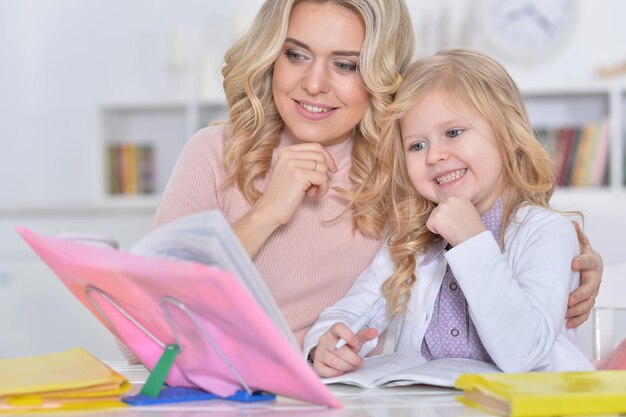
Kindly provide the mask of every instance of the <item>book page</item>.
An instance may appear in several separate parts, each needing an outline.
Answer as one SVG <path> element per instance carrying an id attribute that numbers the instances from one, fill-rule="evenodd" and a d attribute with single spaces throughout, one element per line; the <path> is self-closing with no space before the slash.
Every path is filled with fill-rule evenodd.
<path id="1" fill-rule="evenodd" d="M 242 246 L 226 220 L 218 209 L 195 214 L 178 219 L 155 230 L 146 236 L 131 249 L 131 253 L 139 255 L 163 257 L 200 263 L 232 272 L 238 277 L 251 294 L 268 314 L 272 320 L 298 351 L 300 349 L 272 296 L 246 251 Z"/>
<path id="2" fill-rule="evenodd" d="M 398 352 L 387 355 L 381 355 L 364 358 L 364 362 L 363 366 L 356 370 L 339 376 L 321 379 L 326 384 L 342 383 L 351 385 L 355 385 L 364 388 L 373 388 L 378 386 L 377 380 L 385 375 L 392 375 L 405 369 L 418 361 L 418 357 L 416 353 L 402 352 Z"/>
<path id="3" fill-rule="evenodd" d="M 357 370 L 340 376 L 321 379 L 326 384 L 340 383 L 358 386 L 364 388 L 372 388 L 382 386 L 400 386 L 416 384 L 425 384 L 446 387 L 453 387 L 456 379 L 462 373 L 500 372 L 495 365 L 468 359 L 452 358 L 435 360 L 423 363 L 418 363 L 421 359 L 417 353 L 409 352 L 396 352 L 391 354 L 365 358 L 363 366 Z"/>
<path id="4" fill-rule="evenodd" d="M 376 380 L 376 383 L 380 386 L 398 386 L 411 385 L 416 383 L 433 385 L 445 387 L 454 387 L 454 384 L 460 374 L 467 373 L 477 374 L 486 373 L 501 372 L 495 365 L 475 360 L 460 358 L 446 358 L 444 359 L 437 359 L 409 367 L 393 374 L 386 375 Z"/>

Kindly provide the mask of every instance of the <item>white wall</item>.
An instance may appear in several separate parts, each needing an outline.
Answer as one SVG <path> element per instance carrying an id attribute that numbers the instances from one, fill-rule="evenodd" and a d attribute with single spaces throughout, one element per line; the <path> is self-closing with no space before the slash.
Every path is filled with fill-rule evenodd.
<path id="1" fill-rule="evenodd" d="M 205 74 L 194 92 L 220 94 L 218 70 L 224 50 L 249 23 L 262 0 L 233 0 L 227 1 L 175 0 L 0 0 L 0 146 L 4 151 L 0 153 L 0 207 L 10 206 L 85 203 L 97 200 L 95 167 L 98 156 L 97 105 L 105 101 L 136 100 L 168 97 L 174 94 L 167 72 L 168 57 L 179 56 Z M 558 51 L 533 66 L 501 58 L 521 84 L 550 81 L 583 80 L 591 78 L 595 67 L 626 60 L 626 26 L 622 23 L 626 12 L 626 2 L 619 0 L 579 1 L 579 18 L 572 36 Z M 418 41 L 433 49 L 441 31 L 433 20 L 441 9 L 461 17 L 476 2 L 443 0 L 435 3 L 421 0 L 408 0 L 414 19 Z M 481 39 L 478 20 L 472 30 L 473 45 L 499 55 Z M 455 21 L 452 17 L 448 25 L 454 30 Z"/>
<path id="2" fill-rule="evenodd" d="M 112 100 L 135 100 L 170 97 L 167 67 L 170 39 L 177 37 L 184 48 L 175 47 L 178 53 L 188 57 L 212 55 L 221 57 L 237 29 L 248 24 L 260 3 L 256 1 L 202 1 L 104 0 L 92 1 L 70 0 L 0 0 L 0 147 L 5 150 L 0 154 L 0 206 L 38 205 L 94 202 L 96 176 L 93 168 L 98 157 L 97 105 Z M 208 71 L 213 73 L 216 81 L 220 61 L 217 57 Z"/>
<path id="3" fill-rule="evenodd" d="M 523 84 L 554 82 L 555 84 L 572 81 L 594 79 L 597 67 L 614 65 L 626 62 L 626 26 L 623 21 L 626 16 L 626 2 L 618 0 L 599 0 L 593 1 L 579 0 L 572 0 L 578 4 L 576 21 L 571 35 L 561 47 L 548 57 L 534 65 L 523 65 L 503 58 L 504 63 L 518 81 Z"/>

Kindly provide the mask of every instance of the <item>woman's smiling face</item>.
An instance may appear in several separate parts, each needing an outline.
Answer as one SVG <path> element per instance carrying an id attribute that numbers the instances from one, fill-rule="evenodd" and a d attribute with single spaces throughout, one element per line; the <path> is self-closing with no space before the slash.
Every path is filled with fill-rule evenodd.
<path id="1" fill-rule="evenodd" d="M 290 17 L 286 39 L 279 57 L 274 64 L 272 84 L 273 98 L 279 113 L 288 131 L 297 139 L 303 142 L 315 142 L 327 145 L 340 143 L 348 139 L 356 126 L 363 118 L 369 102 L 369 95 L 359 75 L 358 63 L 365 36 L 365 28 L 360 16 L 348 8 L 330 3 L 316 3 L 304 1 L 295 5 Z"/>

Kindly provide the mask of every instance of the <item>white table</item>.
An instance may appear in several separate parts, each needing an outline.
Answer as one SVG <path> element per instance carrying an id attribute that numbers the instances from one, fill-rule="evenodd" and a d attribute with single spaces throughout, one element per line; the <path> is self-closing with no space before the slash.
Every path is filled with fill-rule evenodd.
<path id="1" fill-rule="evenodd" d="M 360 416 L 383 417 L 469 417 L 488 416 L 490 415 L 464 406 L 454 399 L 461 392 L 450 389 L 421 386 L 400 387 L 366 390 L 344 385 L 330 385 L 330 389 L 343 405 L 343 409 L 331 409 L 302 402 L 280 396 L 273 402 L 240 403 L 218 400 L 214 400 L 132 407 L 123 410 L 99 411 L 98 415 L 131 417 L 173 417 L 228 416 L 239 417 L 243 416 L 316 417 L 353 417 Z M 117 369 L 133 383 L 136 392 L 148 373 L 137 367 L 125 367 L 118 363 L 108 363 Z M 80 415 L 95 415 L 92 413 L 80 413 Z M 74 412 L 71 416 L 78 416 Z"/>

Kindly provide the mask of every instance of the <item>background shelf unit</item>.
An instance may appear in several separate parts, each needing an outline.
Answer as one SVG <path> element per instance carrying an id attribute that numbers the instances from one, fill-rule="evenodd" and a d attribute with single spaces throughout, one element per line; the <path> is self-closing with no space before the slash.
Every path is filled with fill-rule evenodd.
<path id="1" fill-rule="evenodd" d="M 199 129 L 215 121 L 227 119 L 227 109 L 223 100 L 217 99 L 197 102 L 175 101 L 109 103 L 100 107 L 100 128 L 101 146 L 97 147 L 100 153 L 99 182 L 100 203 L 118 205 L 156 205 L 186 141 Z M 128 144 L 132 146 L 148 145 L 153 151 L 153 191 L 148 193 L 114 194 L 110 192 L 109 183 L 113 169 L 110 162 L 109 147 L 116 144 Z"/>
<path id="2" fill-rule="evenodd" d="M 604 82 L 580 84 L 559 87 L 544 87 L 538 86 L 525 88 L 523 92 L 530 119 L 536 129 L 555 129 L 569 127 L 576 127 L 581 128 L 587 123 L 601 124 L 606 121 L 608 125 L 609 144 L 608 165 L 608 180 L 606 185 L 593 188 L 607 188 L 615 192 L 621 191 L 626 183 L 624 178 L 625 172 L 624 142 L 626 137 L 626 114 L 625 110 L 626 96 L 626 84 L 620 84 Z"/>
<path id="3" fill-rule="evenodd" d="M 626 83 L 614 82 L 591 82 L 557 87 L 535 86 L 526 86 L 523 91 L 530 119 L 536 129 L 543 128 L 580 127 L 587 123 L 601 123 L 608 120 L 609 149 L 608 160 L 608 180 L 606 185 L 581 187 L 558 187 L 551 201 L 552 206 L 560 210 L 581 212 L 584 217 L 584 230 L 596 250 L 602 254 L 605 266 L 623 261 L 623 254 L 621 236 L 626 235 L 626 160 L 625 156 L 626 126 Z"/>
<path id="4" fill-rule="evenodd" d="M 179 155 L 186 141 L 200 128 L 214 121 L 227 119 L 225 100 L 219 98 L 205 101 L 175 101 L 120 103 L 107 104 L 101 107 L 101 119 L 102 145 L 99 150 L 104 156 L 102 160 L 100 187 L 103 201 L 115 204 L 156 204 Z M 555 87 L 551 86 L 526 86 L 523 91 L 529 115 L 535 129 L 554 129 L 566 127 L 581 127 L 588 123 L 600 124 L 608 120 L 609 142 L 608 178 L 606 184 L 598 187 L 580 187 L 585 189 L 594 188 L 618 194 L 624 190 L 626 182 L 626 159 L 624 155 L 626 132 L 626 83 L 606 82 L 590 82 Z M 133 143 L 150 143 L 154 145 L 155 159 L 155 193 L 145 196 L 112 195 L 107 192 L 107 183 L 106 146 L 114 141 L 127 141 Z M 576 195 L 568 192 L 569 196 Z"/>

